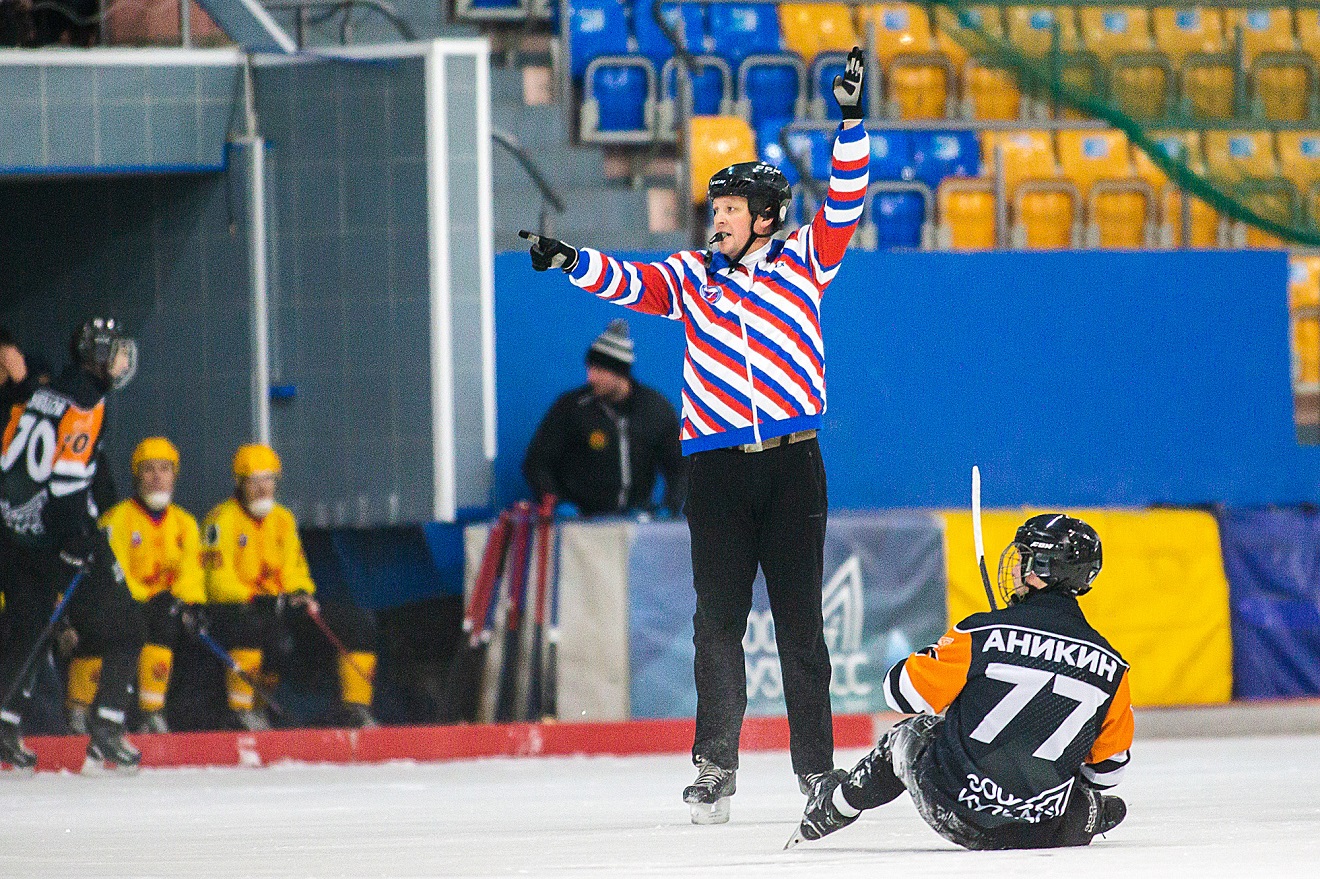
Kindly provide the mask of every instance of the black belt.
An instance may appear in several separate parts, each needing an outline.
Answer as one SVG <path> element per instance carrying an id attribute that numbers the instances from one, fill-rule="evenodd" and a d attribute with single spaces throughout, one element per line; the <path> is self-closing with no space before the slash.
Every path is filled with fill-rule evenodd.
<path id="1" fill-rule="evenodd" d="M 758 443 L 754 443 L 732 446 L 730 450 L 746 453 L 755 453 L 776 448 L 782 445 L 789 445 L 816 438 L 817 429 L 808 429 L 764 440 Z"/>

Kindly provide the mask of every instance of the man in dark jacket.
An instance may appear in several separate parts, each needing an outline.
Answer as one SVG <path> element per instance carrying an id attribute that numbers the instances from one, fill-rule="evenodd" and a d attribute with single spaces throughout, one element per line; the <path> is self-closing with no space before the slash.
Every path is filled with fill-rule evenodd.
<path id="1" fill-rule="evenodd" d="M 675 515 L 681 508 L 685 492 L 684 467 L 679 438 L 679 422 L 675 409 L 659 392 L 636 381 L 630 374 L 635 355 L 626 320 L 615 319 L 593 343 L 586 354 L 587 384 L 559 396 L 540 424 L 527 449 L 522 472 L 539 499 L 551 494 L 576 507 L 582 515 L 591 516 L 653 510 L 652 498 L 657 472 L 664 477 L 665 491 L 662 506 Z"/>

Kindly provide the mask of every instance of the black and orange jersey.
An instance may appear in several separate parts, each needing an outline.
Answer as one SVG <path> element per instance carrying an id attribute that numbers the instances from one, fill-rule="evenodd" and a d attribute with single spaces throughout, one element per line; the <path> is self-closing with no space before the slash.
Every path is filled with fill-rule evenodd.
<path id="1" fill-rule="evenodd" d="M 104 393 L 96 389 L 89 374 L 72 367 L 49 385 L 37 387 L 29 398 L 12 406 L 0 446 L 0 517 L 12 538 L 31 545 L 52 546 L 71 535 L 86 533 L 96 528 L 97 507 L 92 498 L 92 485 L 100 455 L 105 419 Z"/>
<path id="2" fill-rule="evenodd" d="M 939 642 L 898 662 L 885 676 L 885 696 L 891 707 L 903 713 L 945 713 L 945 721 L 930 749 L 931 781 L 973 823 L 988 828 L 1013 823 L 1037 823 L 1062 816 L 1078 778 L 1096 788 L 1116 785 L 1128 761 L 1134 729 L 1126 662 L 1087 621 L 1075 598 L 1046 591 L 1012 607 L 968 617 L 946 633 Z"/>

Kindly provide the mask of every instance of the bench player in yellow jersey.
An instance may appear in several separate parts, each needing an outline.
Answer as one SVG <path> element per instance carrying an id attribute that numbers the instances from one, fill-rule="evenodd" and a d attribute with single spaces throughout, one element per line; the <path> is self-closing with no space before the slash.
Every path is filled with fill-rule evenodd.
<path id="1" fill-rule="evenodd" d="M 375 726 L 370 710 L 376 661 L 374 623 L 369 615 L 355 607 L 334 602 L 318 603 L 292 512 L 275 501 L 276 483 L 281 471 L 280 459 L 268 445 L 252 444 L 239 447 L 234 458 L 235 495 L 210 511 L 203 524 L 203 564 L 209 611 L 221 641 L 249 677 L 261 673 L 263 664 L 287 631 L 296 646 L 326 640 L 311 618 L 318 613 L 348 650 L 338 659 L 344 723 L 355 726 Z M 227 677 L 228 703 L 242 729 L 267 730 L 270 724 L 255 701 L 253 689 L 232 670 Z"/>
<path id="2" fill-rule="evenodd" d="M 119 502 L 99 519 L 134 599 L 143 605 L 148 634 L 140 655 L 138 673 L 141 732 L 169 732 L 164 709 L 176 643 L 182 631 L 180 622 L 190 613 L 195 619 L 198 607 L 205 602 L 200 553 L 199 528 L 195 517 L 172 501 L 180 460 L 177 448 L 165 437 L 148 437 L 136 446 L 131 459 L 135 497 Z M 70 726 L 77 732 L 86 732 L 86 716 L 94 697 L 101 667 L 101 657 L 76 652 L 69 669 L 68 706 Z"/>

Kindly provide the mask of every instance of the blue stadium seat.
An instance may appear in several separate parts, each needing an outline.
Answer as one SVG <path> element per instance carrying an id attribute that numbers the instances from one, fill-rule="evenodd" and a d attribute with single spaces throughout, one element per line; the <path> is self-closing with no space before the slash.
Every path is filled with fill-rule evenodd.
<path id="1" fill-rule="evenodd" d="M 797 184 L 800 179 L 793 162 L 789 160 L 779 140 L 780 134 L 785 125 L 793 121 L 791 117 L 773 118 L 764 120 L 756 128 L 758 151 L 761 160 L 780 169 L 791 185 Z"/>
<path id="2" fill-rule="evenodd" d="M 871 180 L 901 180 L 906 181 L 914 179 L 916 174 L 913 158 L 912 134 L 905 131 L 882 130 L 869 133 L 871 149 L 869 175 Z"/>
<path id="3" fill-rule="evenodd" d="M 795 155 L 803 156 L 813 179 L 826 180 L 830 177 L 833 140 L 833 133 L 815 129 L 790 129 L 784 138 Z"/>
<path id="4" fill-rule="evenodd" d="M 622 55 L 628 52 L 628 28 L 622 5 L 616 0 L 571 0 L 572 6 L 569 25 L 571 71 L 574 79 L 580 81 L 585 74 L 588 64 L 594 59 L 603 55 Z"/>
<path id="5" fill-rule="evenodd" d="M 869 201 L 869 218 L 876 231 L 876 244 L 878 249 L 917 248 L 921 247 L 922 227 L 925 217 L 923 198 L 915 192 L 876 192 Z"/>
<path id="6" fill-rule="evenodd" d="M 805 66 L 798 56 L 788 53 L 748 55 L 738 70 L 740 112 L 754 128 L 767 119 L 798 116 L 800 107 L 804 106 Z"/>
<path id="7" fill-rule="evenodd" d="M 981 152 L 978 137 L 974 131 L 963 130 L 959 131 L 922 131 L 913 133 L 913 160 L 916 178 L 934 189 L 947 176 L 979 176 L 981 164 Z"/>
<path id="8" fill-rule="evenodd" d="M 598 130 L 604 132 L 616 132 L 646 130 L 649 126 L 644 113 L 648 94 L 648 79 L 644 69 L 634 66 L 603 65 L 594 69 L 591 82 L 592 92 L 599 105 Z"/>
<path id="9" fill-rule="evenodd" d="M 697 56 L 698 71 L 693 78 L 693 114 L 698 115 L 720 115 L 726 112 L 724 101 L 732 101 L 733 88 L 732 77 L 722 59 L 711 56 Z M 662 100 L 675 98 L 677 91 L 677 71 L 679 64 L 672 59 L 665 63 L 662 73 Z"/>
<path id="10" fill-rule="evenodd" d="M 651 59 L 657 70 L 674 54 L 674 47 L 653 19 L 650 0 L 633 0 L 632 13 L 633 25 L 639 51 Z M 684 44 L 688 52 L 698 56 L 704 51 L 705 31 L 705 21 L 702 7 L 691 4 L 665 4 L 661 6 L 662 14 L 671 26 L 675 26 L 681 17 L 684 29 Z"/>
<path id="11" fill-rule="evenodd" d="M 777 7 L 771 4 L 754 3 L 750 4 L 714 4 L 709 11 L 709 32 L 713 53 L 723 57 L 736 71 L 747 56 L 755 54 L 779 53 L 782 49 Z"/>

